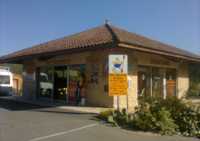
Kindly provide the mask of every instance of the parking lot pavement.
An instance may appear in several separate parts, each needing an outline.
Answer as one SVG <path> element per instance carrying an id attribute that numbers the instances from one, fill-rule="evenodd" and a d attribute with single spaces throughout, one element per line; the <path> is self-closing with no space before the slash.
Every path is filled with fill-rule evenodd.
<path id="1" fill-rule="evenodd" d="M 72 113 L 69 111 L 64 112 L 58 110 L 56 111 L 52 110 L 48 110 L 53 107 L 43 107 L 27 104 L 15 102 L 7 100 L 2 100 L 0 97 L 0 141 L 80 141 L 108 141 L 112 140 L 119 141 L 130 141 L 134 140 L 149 141 L 160 141 L 158 140 L 167 141 L 194 141 L 199 139 L 191 138 L 187 138 L 176 136 L 171 137 L 169 136 L 161 136 L 149 133 L 137 132 L 129 131 L 121 129 L 115 127 L 111 127 L 98 122 L 98 121 L 94 120 L 94 115 L 88 114 L 84 114 Z"/>

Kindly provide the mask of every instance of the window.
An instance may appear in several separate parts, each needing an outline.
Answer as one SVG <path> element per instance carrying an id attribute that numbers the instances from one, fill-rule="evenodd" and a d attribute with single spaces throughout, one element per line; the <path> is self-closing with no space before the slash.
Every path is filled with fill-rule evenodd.
<path id="1" fill-rule="evenodd" d="M 51 98 L 53 90 L 53 68 L 47 67 L 43 68 L 40 68 L 39 71 L 39 89 L 40 87 L 39 92 L 39 97 L 50 98 Z"/>
<path id="2" fill-rule="evenodd" d="M 152 96 L 154 97 L 158 97 L 162 98 L 163 96 L 163 81 L 164 77 L 163 79 L 164 74 L 164 70 L 160 68 L 152 68 Z"/>
<path id="3" fill-rule="evenodd" d="M 0 75 L 0 84 L 8 84 L 9 86 L 10 82 L 10 76 L 8 75 Z"/>
<path id="4" fill-rule="evenodd" d="M 162 98 L 173 96 L 176 96 L 176 69 L 171 69 L 155 67 L 139 66 L 138 73 L 138 95 L 141 96 L 146 96 L 144 97 L 150 96 Z"/>
<path id="5" fill-rule="evenodd" d="M 138 78 L 138 90 L 139 96 L 150 96 L 151 94 L 151 88 L 150 90 L 151 86 L 151 68 L 147 67 L 139 67 Z"/>

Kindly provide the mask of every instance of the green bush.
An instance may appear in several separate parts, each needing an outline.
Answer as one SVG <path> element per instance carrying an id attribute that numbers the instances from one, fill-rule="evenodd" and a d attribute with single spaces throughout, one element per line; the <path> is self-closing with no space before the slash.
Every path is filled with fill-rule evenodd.
<path id="1" fill-rule="evenodd" d="M 159 111 L 163 108 L 168 111 L 171 115 L 171 118 L 175 121 L 173 122 L 177 125 L 176 132 L 180 132 L 182 134 L 186 136 L 199 136 L 200 128 L 200 111 L 198 107 L 194 108 L 194 107 L 186 103 L 182 100 L 175 97 L 170 97 L 172 98 L 162 99 L 157 99 L 159 100 L 152 99 L 150 100 L 149 98 L 145 100 L 141 101 L 150 103 L 152 110 Z"/>
<path id="2" fill-rule="evenodd" d="M 156 113 L 156 119 L 157 119 L 155 124 L 156 124 L 157 131 L 158 131 L 162 134 L 175 134 L 177 127 L 177 126 L 174 122 L 174 121 L 171 116 L 171 113 L 168 111 L 164 109 L 166 108 L 161 108 L 161 110 Z"/>
<path id="3" fill-rule="evenodd" d="M 152 100 L 149 99 L 146 101 L 141 102 L 139 107 L 136 110 L 135 114 L 133 121 L 135 128 L 147 131 L 161 132 L 159 133 L 163 134 L 174 134 L 176 130 L 177 126 L 171 116 L 171 113 L 163 107 L 158 107 L 159 103 L 155 99 L 154 103 Z"/>
<path id="4" fill-rule="evenodd" d="M 128 122 L 128 114 L 126 110 L 127 109 L 122 109 L 121 111 L 117 110 L 116 109 L 113 113 L 113 119 L 116 121 L 117 125 L 124 127 L 126 127 Z"/>
<path id="5" fill-rule="evenodd" d="M 150 106 L 149 103 L 142 103 L 136 108 L 136 112 L 134 114 L 132 119 L 131 120 L 133 128 L 134 128 L 146 131 L 147 130 L 151 129 L 152 131 L 155 130 L 154 125 L 155 120 L 156 120 L 154 116 L 152 114 L 150 110 Z"/>
<path id="6" fill-rule="evenodd" d="M 97 118 L 102 119 L 100 120 L 108 121 L 108 117 L 113 115 L 113 110 L 105 110 L 107 111 L 103 111 L 98 114 Z"/>
<path id="7" fill-rule="evenodd" d="M 151 98 L 144 98 L 140 99 L 139 104 L 139 105 L 136 109 L 135 113 L 131 114 L 128 114 L 124 108 L 122 111 L 107 111 L 100 113 L 100 115 L 101 119 L 105 120 L 115 125 L 117 125 L 123 127 L 127 127 L 132 129 L 137 130 L 149 131 L 158 132 L 162 134 L 168 134 L 170 135 L 179 133 L 185 136 L 193 136 L 200 137 L 200 107 L 195 107 L 188 104 L 179 99 L 172 97 L 173 98 L 168 98 L 164 100 L 163 99 Z"/>

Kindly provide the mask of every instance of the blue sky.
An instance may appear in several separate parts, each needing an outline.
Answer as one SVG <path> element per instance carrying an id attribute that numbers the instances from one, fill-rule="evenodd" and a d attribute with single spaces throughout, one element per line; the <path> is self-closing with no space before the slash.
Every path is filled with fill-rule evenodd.
<path id="1" fill-rule="evenodd" d="M 142 35 L 164 42 L 195 53 L 200 53 L 200 0 L 126 0 L 0 0 L 0 55 L 2 55 L 38 44 L 50 40 L 61 37 L 103 24 L 105 19 L 109 19 L 113 25 L 117 26 Z"/>

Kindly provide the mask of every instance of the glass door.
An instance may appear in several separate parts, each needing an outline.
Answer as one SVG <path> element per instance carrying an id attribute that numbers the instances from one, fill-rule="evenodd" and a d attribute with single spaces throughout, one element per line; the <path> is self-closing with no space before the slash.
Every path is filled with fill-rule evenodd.
<path id="1" fill-rule="evenodd" d="M 151 96 L 155 97 L 164 98 L 174 96 L 176 96 L 176 69 L 169 69 L 156 67 L 140 66 L 139 65 L 138 72 L 138 96 Z"/>
<path id="2" fill-rule="evenodd" d="M 151 88 L 150 90 L 151 86 L 151 80 L 150 82 L 151 78 L 151 69 L 148 67 L 139 67 L 138 76 L 138 90 L 139 96 L 144 96 L 146 97 L 151 95 Z"/>
<path id="3" fill-rule="evenodd" d="M 60 103 L 67 103 L 71 105 L 77 105 L 81 104 L 82 101 L 85 96 L 85 81 L 86 83 L 85 74 L 85 65 L 74 65 L 68 66 L 64 65 L 62 66 L 55 66 L 49 67 L 45 66 L 45 67 L 38 68 L 38 78 L 37 84 L 39 89 L 38 90 L 38 96 L 39 98 L 43 98 L 53 100 Z"/>
<path id="4" fill-rule="evenodd" d="M 85 79 L 84 74 L 85 66 L 83 65 L 73 65 L 69 67 L 69 77 L 68 94 L 68 104 L 75 105 L 79 105 L 81 102 L 81 100 L 83 96 L 84 83 Z"/>
<path id="5" fill-rule="evenodd" d="M 42 67 L 38 69 L 38 76 L 39 84 L 38 82 L 39 92 L 38 97 L 41 98 L 46 99 L 50 99 L 52 98 L 53 90 L 53 68 L 51 67 Z"/>
<path id="6" fill-rule="evenodd" d="M 158 68 L 152 68 L 152 96 L 155 97 L 163 98 L 163 80 L 164 78 L 163 74 L 164 74 L 162 69 Z"/>

